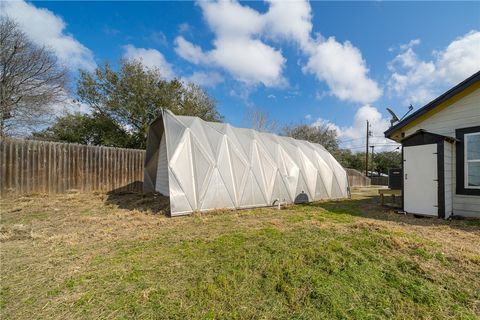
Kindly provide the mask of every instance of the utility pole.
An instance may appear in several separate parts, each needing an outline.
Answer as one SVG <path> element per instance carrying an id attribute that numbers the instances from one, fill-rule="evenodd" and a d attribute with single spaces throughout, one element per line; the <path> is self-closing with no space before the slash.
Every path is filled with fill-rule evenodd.
<path id="1" fill-rule="evenodd" d="M 372 172 L 371 176 L 373 176 L 374 166 L 374 150 L 375 146 L 373 145 L 369 147 L 372 149 L 371 155 L 372 153 L 371 160 L 371 164 L 372 164 L 371 168 L 371 172 Z"/>
<path id="2" fill-rule="evenodd" d="M 370 133 L 369 126 L 369 122 L 367 119 L 366 124 L 367 122 L 366 139 L 366 154 L 365 169 L 365 173 L 368 178 L 368 167 L 369 147 L 369 139 Z"/>

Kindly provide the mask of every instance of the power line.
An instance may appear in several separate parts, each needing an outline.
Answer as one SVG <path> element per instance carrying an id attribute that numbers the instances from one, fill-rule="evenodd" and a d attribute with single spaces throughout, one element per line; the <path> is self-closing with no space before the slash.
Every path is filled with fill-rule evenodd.
<path id="1" fill-rule="evenodd" d="M 401 145 L 393 144 L 376 144 L 373 146 L 378 147 L 382 147 L 395 146 L 397 147 Z M 347 149 L 354 149 L 365 148 L 366 146 L 367 145 L 363 145 L 361 146 L 350 147 Z"/>
<path id="2" fill-rule="evenodd" d="M 339 140 L 341 144 L 342 143 L 358 140 L 363 139 L 365 138 L 361 137 L 359 138 L 357 138 L 346 140 L 341 141 L 343 140 Z"/>
<path id="3" fill-rule="evenodd" d="M 339 142 L 340 144 L 353 141 L 364 139 L 364 137 L 359 137 L 361 138 L 356 138 L 352 139 L 344 140 L 339 139 Z M 374 138 L 383 138 L 387 139 L 383 136 L 377 136 L 373 135 L 372 137 L 372 135 L 369 137 Z"/>
<path id="4" fill-rule="evenodd" d="M 396 146 L 400 146 L 400 144 L 392 143 L 375 143 L 371 145 L 380 146 L 384 146 L 389 145 Z M 360 145 L 354 146 L 355 147 L 365 147 L 365 144 Z"/>

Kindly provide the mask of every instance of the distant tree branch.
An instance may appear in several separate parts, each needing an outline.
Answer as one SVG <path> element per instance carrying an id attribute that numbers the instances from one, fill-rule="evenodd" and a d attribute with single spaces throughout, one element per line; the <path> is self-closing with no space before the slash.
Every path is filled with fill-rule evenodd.
<path id="1" fill-rule="evenodd" d="M 246 119 L 250 124 L 252 128 L 259 131 L 270 132 L 275 132 L 278 128 L 278 123 L 274 120 L 270 119 L 269 114 L 264 111 L 256 109 L 248 111 L 246 115 Z"/>

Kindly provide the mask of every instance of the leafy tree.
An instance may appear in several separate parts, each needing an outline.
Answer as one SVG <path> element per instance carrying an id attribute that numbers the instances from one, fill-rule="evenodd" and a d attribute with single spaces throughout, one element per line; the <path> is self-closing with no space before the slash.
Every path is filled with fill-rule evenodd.
<path id="1" fill-rule="evenodd" d="M 365 154 L 364 152 L 354 153 L 349 149 L 339 149 L 333 153 L 334 156 L 344 168 L 351 168 L 363 172 L 365 168 Z"/>
<path id="2" fill-rule="evenodd" d="M 386 152 L 381 152 L 375 153 L 372 160 L 372 156 L 370 153 L 369 160 L 369 170 L 382 173 L 388 174 L 388 169 L 393 168 L 397 168 L 401 167 L 401 153 L 397 151 L 390 151 Z M 341 149 L 333 153 L 333 154 L 337 160 L 341 163 L 343 167 L 355 169 L 359 171 L 364 172 L 365 168 L 365 152 L 361 152 L 355 153 L 348 149 Z"/>
<path id="3" fill-rule="evenodd" d="M 401 157 L 401 153 L 397 151 L 386 151 L 388 152 L 383 152 L 375 153 L 374 156 L 374 166 L 373 164 L 374 171 L 379 171 L 377 172 L 388 174 L 388 169 L 393 168 L 400 168 L 402 164 Z"/>
<path id="4" fill-rule="evenodd" d="M 59 119 L 55 125 L 38 135 L 46 135 L 53 139 L 70 141 L 74 142 L 81 141 L 93 144 L 105 144 L 123 147 L 145 148 L 147 131 L 150 123 L 160 115 L 161 108 L 166 108 L 178 115 L 197 116 L 208 121 L 223 121 L 217 110 L 215 101 L 203 90 L 199 86 L 192 84 L 186 84 L 176 79 L 169 81 L 163 78 L 159 70 L 155 68 L 147 68 L 138 61 L 121 60 L 119 71 L 113 69 L 107 62 L 93 72 L 81 71 L 77 87 L 77 94 L 80 102 L 89 106 L 92 111 L 92 116 L 67 116 Z M 91 125 L 93 132 L 83 129 L 72 120 L 77 118 L 84 121 L 84 125 Z M 95 126 L 102 128 L 96 131 Z"/>
<path id="5" fill-rule="evenodd" d="M 58 62 L 55 56 L 45 47 L 40 47 L 34 44 L 19 28 L 15 21 L 5 15 L 0 15 L 0 22 L 0 136 L 4 136 L 21 133 L 46 121 L 45 116 L 51 112 L 50 107 L 53 103 L 58 102 L 65 97 L 66 71 Z"/>
<path id="6" fill-rule="evenodd" d="M 336 129 L 331 129 L 328 125 L 311 126 L 304 124 L 299 124 L 297 125 L 293 125 L 287 126 L 282 129 L 282 133 L 285 135 L 296 139 L 305 140 L 313 143 L 317 143 L 322 145 L 330 152 L 338 150 L 339 142 Z"/>
<path id="7" fill-rule="evenodd" d="M 136 147 L 137 142 L 131 134 L 126 129 L 121 127 L 109 118 L 105 117 L 100 114 L 91 115 L 78 113 L 73 113 L 58 118 L 54 125 L 42 131 L 33 133 L 34 138 L 45 140 L 62 141 L 83 144 L 88 144 L 132 148 Z"/>

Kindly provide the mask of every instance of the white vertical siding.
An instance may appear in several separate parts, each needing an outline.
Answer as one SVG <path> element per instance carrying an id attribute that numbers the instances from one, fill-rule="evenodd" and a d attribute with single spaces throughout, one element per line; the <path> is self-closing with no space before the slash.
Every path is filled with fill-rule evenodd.
<path id="1" fill-rule="evenodd" d="M 444 145 L 444 171 L 445 191 L 444 189 L 445 197 L 445 219 L 452 215 L 453 209 L 453 188 L 452 177 L 454 169 L 452 161 L 453 156 L 453 148 L 451 143 L 445 142 Z"/>
<path id="2" fill-rule="evenodd" d="M 457 101 L 443 110 L 433 115 L 417 125 L 405 131 L 405 136 L 411 135 L 421 128 L 429 132 L 452 137 L 455 137 L 455 130 L 457 129 L 476 126 L 480 126 L 480 89 L 477 89 L 468 95 Z M 456 163 L 455 146 L 453 146 L 451 156 L 451 174 L 452 206 L 453 214 L 472 217 L 480 217 L 480 196 L 462 195 L 457 195 L 455 190 L 456 188 Z"/>
<path id="3" fill-rule="evenodd" d="M 168 197 L 169 193 L 168 169 L 167 152 L 165 134 L 163 134 L 161 139 L 157 171 L 156 186 L 155 190 Z"/>
<path id="4" fill-rule="evenodd" d="M 457 101 L 443 110 L 431 116 L 417 125 L 405 131 L 405 136 L 411 135 L 421 128 L 429 132 L 430 132 L 452 137 L 455 137 L 455 130 L 459 128 L 478 126 L 480 123 L 480 89 L 477 89 L 470 94 Z"/>

